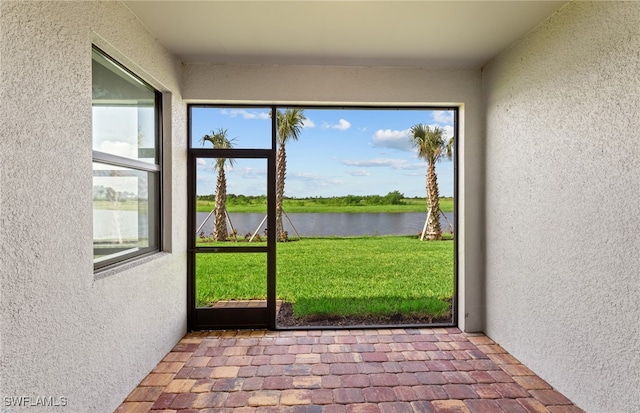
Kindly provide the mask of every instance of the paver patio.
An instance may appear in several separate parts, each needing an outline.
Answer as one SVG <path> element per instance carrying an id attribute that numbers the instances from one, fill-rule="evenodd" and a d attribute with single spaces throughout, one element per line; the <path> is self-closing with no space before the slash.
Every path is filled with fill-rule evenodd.
<path id="1" fill-rule="evenodd" d="M 582 411 L 489 338 L 483 335 L 466 334 L 455 328 L 277 331 L 220 331 L 188 333 L 142 382 L 129 395 L 116 411 L 120 413 L 149 412 L 211 413 L 215 412 L 404 413 L 422 412 L 519 413 L 569 413 Z"/>

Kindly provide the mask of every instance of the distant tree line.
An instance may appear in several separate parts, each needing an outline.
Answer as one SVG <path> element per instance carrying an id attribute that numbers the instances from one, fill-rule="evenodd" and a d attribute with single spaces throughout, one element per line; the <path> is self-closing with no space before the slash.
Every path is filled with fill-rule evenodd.
<path id="1" fill-rule="evenodd" d="M 403 205 L 405 197 L 403 193 L 396 190 L 383 196 L 379 195 L 353 195 L 326 197 L 317 197 L 295 198 L 285 197 L 286 200 L 294 200 L 311 201 L 315 203 L 323 205 L 338 206 L 375 205 Z M 255 196 L 227 194 L 226 199 L 227 205 L 266 205 L 266 195 Z M 215 202 L 215 194 L 197 196 L 199 200 L 206 201 Z"/>
<path id="2" fill-rule="evenodd" d="M 404 195 L 398 191 L 393 191 L 384 196 L 378 195 L 367 195 L 363 196 L 355 195 L 349 195 L 337 197 L 319 198 L 312 198 L 316 203 L 326 205 L 341 206 L 364 205 L 401 205 L 405 204 L 404 200 Z"/>
<path id="3" fill-rule="evenodd" d="M 138 198 L 137 194 L 126 191 L 117 191 L 110 187 L 105 187 L 101 185 L 93 186 L 93 201 L 110 201 L 125 202 L 128 200 L 137 200 Z"/>

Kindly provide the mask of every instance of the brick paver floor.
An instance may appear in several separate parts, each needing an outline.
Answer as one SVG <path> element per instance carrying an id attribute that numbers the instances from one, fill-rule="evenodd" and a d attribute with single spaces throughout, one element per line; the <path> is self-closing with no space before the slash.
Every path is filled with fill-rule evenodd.
<path id="1" fill-rule="evenodd" d="M 116 411 L 120 413 L 141 412 L 211 413 L 218 412 L 401 413 L 425 412 L 516 413 L 566 413 L 582 411 L 486 336 L 465 334 L 456 328 L 406 329 L 279 331 L 220 331 L 188 333 L 126 399 Z"/>

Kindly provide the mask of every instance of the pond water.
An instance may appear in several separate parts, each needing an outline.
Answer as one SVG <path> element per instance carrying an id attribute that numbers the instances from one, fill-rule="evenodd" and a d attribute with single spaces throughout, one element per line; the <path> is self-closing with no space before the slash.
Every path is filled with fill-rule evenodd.
<path id="1" fill-rule="evenodd" d="M 349 236 L 372 235 L 416 235 L 422 231 L 426 217 L 426 213 L 289 213 L 288 216 L 291 222 L 284 216 L 284 226 L 290 237 L 296 236 L 296 231 L 302 236 Z M 94 239 L 136 239 L 139 235 L 138 225 L 144 226 L 142 233 L 146 233 L 146 217 L 140 215 L 134 211 L 107 211 L 95 210 L 94 215 Z M 231 213 L 230 218 L 233 225 L 241 237 L 248 233 L 252 234 L 259 228 L 258 234 L 263 235 L 266 223 L 259 225 L 266 215 L 258 213 Z M 454 224 L 453 213 L 445 213 L 448 221 L 441 217 L 441 225 L 443 232 L 451 231 L 449 223 Z M 214 217 L 212 215 L 201 229 L 207 235 L 213 232 Z M 208 213 L 198 212 L 196 219 L 198 228 L 207 217 Z"/>
<path id="2" fill-rule="evenodd" d="M 289 237 L 296 237 L 296 232 L 301 236 L 349 236 L 372 235 L 416 235 L 422 231 L 426 218 L 426 213 L 291 213 L 287 214 L 291 222 L 283 215 L 285 231 L 289 232 Z M 265 218 L 265 214 L 253 213 L 229 213 L 232 226 L 238 231 L 239 237 L 249 233 L 253 234 L 259 227 L 259 234 L 263 236 L 266 222 L 260 226 L 261 221 Z M 213 232 L 214 217 L 210 216 L 201 231 L 208 235 Z M 445 217 L 440 217 L 442 232 L 451 232 L 450 226 Z M 198 228 L 207 217 L 208 213 L 201 212 L 197 214 L 197 226 Z M 454 226 L 453 213 L 445 213 L 449 222 Z"/>

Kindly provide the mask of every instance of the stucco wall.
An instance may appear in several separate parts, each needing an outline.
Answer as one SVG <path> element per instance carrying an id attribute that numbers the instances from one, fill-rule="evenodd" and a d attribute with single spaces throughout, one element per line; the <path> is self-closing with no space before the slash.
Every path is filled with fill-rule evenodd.
<path id="1" fill-rule="evenodd" d="M 466 70 L 316 66 L 269 66 L 192 64 L 185 66 L 183 98 L 189 102 L 248 103 L 266 103 L 392 105 L 451 105 L 460 107 L 459 166 L 458 216 L 457 233 L 459 244 L 458 262 L 459 286 L 459 326 L 466 331 L 481 331 L 483 327 L 483 259 L 482 255 L 483 213 L 483 123 L 481 105 L 480 70 Z"/>
<path id="2" fill-rule="evenodd" d="M 485 68 L 483 75 L 487 115 L 486 228 L 486 299 L 487 305 L 486 332 L 511 353 L 588 412 L 640 412 L 640 240 L 640 70 L 640 2 L 577 2 L 567 5 L 536 30 L 503 53 Z"/>
<path id="3" fill-rule="evenodd" d="M 0 335 L 1 344 L 0 386 L 1 410 L 11 412 L 22 409 L 7 406 L 4 397 L 66 397 L 71 412 L 111 412 L 172 347 L 186 331 L 185 179 L 186 112 L 179 90 L 180 65 L 153 40 L 126 7 L 118 2 L 22 2 L 1 1 L 1 114 L 0 165 L 1 209 L 0 252 L 1 262 Z M 170 141 L 165 144 L 166 187 L 174 196 L 168 198 L 168 251 L 144 264 L 96 280 L 92 265 L 91 42 L 96 43 L 167 95 L 166 117 L 172 119 L 166 126 Z M 29 411 L 51 410 L 32 407 Z"/>

